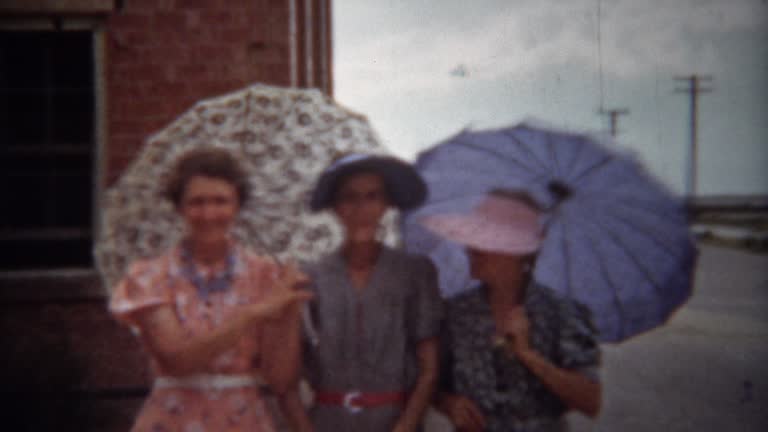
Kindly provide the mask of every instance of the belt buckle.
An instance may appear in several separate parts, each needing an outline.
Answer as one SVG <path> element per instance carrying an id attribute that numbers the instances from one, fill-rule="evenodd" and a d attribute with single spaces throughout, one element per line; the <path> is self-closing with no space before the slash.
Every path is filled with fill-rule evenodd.
<path id="1" fill-rule="evenodd" d="M 345 409 L 352 414 L 360 413 L 364 407 L 357 405 L 354 404 L 357 399 L 361 396 L 361 391 L 350 391 L 344 394 L 342 404 Z"/>

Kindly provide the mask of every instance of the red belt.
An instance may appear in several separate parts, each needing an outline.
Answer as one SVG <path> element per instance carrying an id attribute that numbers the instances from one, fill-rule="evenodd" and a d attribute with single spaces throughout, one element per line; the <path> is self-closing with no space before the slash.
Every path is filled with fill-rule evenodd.
<path id="1" fill-rule="evenodd" d="M 336 392 L 318 392 L 315 396 L 315 402 L 320 404 L 335 405 L 342 405 L 348 410 L 353 413 L 359 412 L 364 408 L 368 408 L 385 405 L 404 403 L 407 398 L 406 392 L 367 392 L 351 391 L 346 393 Z"/>

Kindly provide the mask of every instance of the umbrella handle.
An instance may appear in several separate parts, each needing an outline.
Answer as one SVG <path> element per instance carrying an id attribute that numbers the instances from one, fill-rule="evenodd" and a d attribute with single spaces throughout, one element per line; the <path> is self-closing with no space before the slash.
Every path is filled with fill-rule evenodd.
<path id="1" fill-rule="evenodd" d="M 319 339 L 314 324 L 313 324 L 309 308 L 307 304 L 303 305 L 301 313 L 302 323 L 307 336 L 311 344 L 316 347 L 319 343 Z"/>
<path id="2" fill-rule="evenodd" d="M 309 307 L 306 303 L 302 308 L 301 315 L 302 323 L 306 334 L 310 342 L 313 346 L 317 346 L 319 344 L 319 340 L 316 329 L 313 323 Z M 272 258 L 278 265 L 282 266 L 283 264 L 281 260 L 265 246 L 265 244 L 257 234 L 251 237 L 271 259 Z"/>

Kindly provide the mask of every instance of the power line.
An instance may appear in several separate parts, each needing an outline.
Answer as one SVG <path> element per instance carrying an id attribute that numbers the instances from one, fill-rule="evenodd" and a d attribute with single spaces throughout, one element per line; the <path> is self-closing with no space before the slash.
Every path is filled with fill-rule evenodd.
<path id="1" fill-rule="evenodd" d="M 698 75 L 694 74 L 689 76 L 675 77 L 675 81 L 681 81 L 689 83 L 687 88 L 676 88 L 674 93 L 688 93 L 690 97 L 690 141 L 688 151 L 688 157 L 686 161 L 686 194 L 690 197 L 694 196 L 697 192 L 698 174 L 698 135 L 697 131 L 698 125 L 698 97 L 699 93 L 708 93 L 713 89 L 701 87 L 703 83 L 711 82 L 712 77 L 707 75 Z"/>
<path id="2" fill-rule="evenodd" d="M 597 36 L 598 66 L 599 96 L 599 102 L 598 115 L 609 115 L 610 132 L 611 136 L 615 138 L 618 132 L 618 117 L 621 115 L 628 115 L 630 111 L 626 108 L 610 109 L 606 109 L 605 104 L 604 77 L 603 70 L 602 41 L 602 4 L 601 0 L 597 0 Z"/>
<path id="3" fill-rule="evenodd" d="M 598 59 L 598 67 L 599 89 L 599 108 L 602 114 L 604 107 L 604 91 L 603 70 L 602 47 L 601 22 L 602 24 L 601 9 L 601 0 L 597 0 L 597 37 Z"/>

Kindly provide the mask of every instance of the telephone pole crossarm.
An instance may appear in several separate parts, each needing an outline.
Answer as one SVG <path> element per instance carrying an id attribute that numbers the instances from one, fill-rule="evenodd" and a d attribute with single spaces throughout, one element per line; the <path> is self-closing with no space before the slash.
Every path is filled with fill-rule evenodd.
<path id="1" fill-rule="evenodd" d="M 609 116 L 610 126 L 610 132 L 611 136 L 615 138 L 618 132 L 618 117 L 621 115 L 628 115 L 630 111 L 626 108 L 614 109 L 605 109 L 601 107 L 598 111 L 598 114 L 603 115 Z"/>

